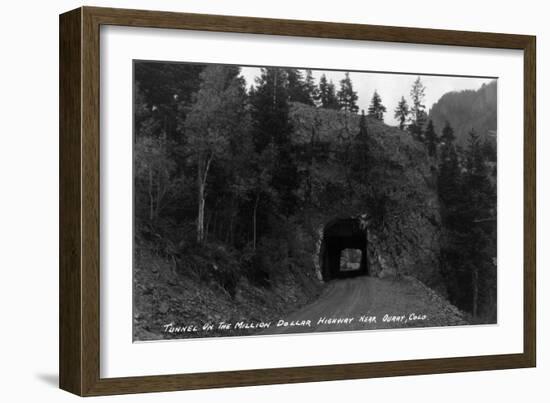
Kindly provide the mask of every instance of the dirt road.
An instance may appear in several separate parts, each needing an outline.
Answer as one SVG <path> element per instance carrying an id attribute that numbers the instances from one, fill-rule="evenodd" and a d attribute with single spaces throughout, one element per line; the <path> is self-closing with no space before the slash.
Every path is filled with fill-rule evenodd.
<path id="1" fill-rule="evenodd" d="M 363 276 L 355 278 L 331 281 L 317 300 L 294 313 L 273 323 L 274 325 L 261 334 L 297 333 L 392 328 L 462 325 L 467 324 L 460 311 L 423 284 L 412 278 L 405 278 L 398 280 Z"/>

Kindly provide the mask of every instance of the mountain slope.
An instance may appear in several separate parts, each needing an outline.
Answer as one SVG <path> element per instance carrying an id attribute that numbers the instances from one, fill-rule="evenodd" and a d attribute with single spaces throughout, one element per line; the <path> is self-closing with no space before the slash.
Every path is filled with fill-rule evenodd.
<path id="1" fill-rule="evenodd" d="M 447 120 L 453 128 L 458 144 L 463 146 L 467 144 L 468 133 L 472 128 L 479 134 L 482 140 L 487 139 L 494 140 L 497 127 L 497 81 L 495 80 L 488 84 L 484 84 L 480 89 L 445 93 L 432 107 L 429 113 L 429 117 L 433 122 L 437 132 L 440 133 Z"/>
<path id="2" fill-rule="evenodd" d="M 311 167 L 306 162 L 298 169 L 311 177 L 314 196 L 309 220 L 314 228 L 319 228 L 335 217 L 355 217 L 363 215 L 370 217 L 367 226 L 369 266 L 373 275 L 411 275 L 444 294 L 439 268 L 439 238 L 441 226 L 433 160 L 427 153 L 424 146 L 412 138 L 410 134 L 375 119 L 366 118 L 366 148 L 361 150 L 361 142 L 358 138 L 360 116 L 354 114 L 348 115 L 332 110 L 315 108 L 295 103 L 290 114 L 294 131 L 293 142 L 304 147 L 306 156 L 308 147 L 327 150 L 325 159 L 319 151 Z M 347 158 L 360 160 L 357 170 L 353 162 L 349 164 L 351 171 L 345 168 Z M 354 175 L 362 170 L 365 175 Z M 345 151 L 348 146 L 351 157 Z"/>

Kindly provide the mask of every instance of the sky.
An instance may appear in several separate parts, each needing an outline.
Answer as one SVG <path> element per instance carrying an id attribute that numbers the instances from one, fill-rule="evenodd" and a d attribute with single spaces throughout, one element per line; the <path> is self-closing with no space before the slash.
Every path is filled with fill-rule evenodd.
<path id="1" fill-rule="evenodd" d="M 409 93 L 413 83 L 419 75 L 386 73 L 354 72 L 349 72 L 354 89 L 358 95 L 358 105 L 360 110 L 364 109 L 366 113 L 375 89 L 380 94 L 383 104 L 387 109 L 384 119 L 387 124 L 398 125 L 393 112 L 403 95 L 410 106 L 411 102 Z M 480 78 L 420 75 L 422 82 L 426 88 L 425 95 L 425 104 L 428 111 L 446 92 L 480 88 L 484 83 L 488 83 L 494 79 L 488 78 Z M 311 70 L 317 85 L 322 74 L 326 75 L 328 79 L 333 81 L 337 91 L 339 87 L 339 81 L 344 78 L 345 71 L 338 71 Z M 247 87 L 254 85 L 255 79 L 260 73 L 260 67 L 242 67 L 241 73 L 247 82 Z"/>

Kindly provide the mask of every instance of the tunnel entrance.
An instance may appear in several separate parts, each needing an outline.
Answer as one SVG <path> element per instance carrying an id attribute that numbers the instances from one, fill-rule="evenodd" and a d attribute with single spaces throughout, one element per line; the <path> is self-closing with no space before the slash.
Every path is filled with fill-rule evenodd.
<path id="1" fill-rule="evenodd" d="M 326 225 L 323 232 L 323 237 L 320 254 L 320 262 L 323 279 L 326 281 L 337 278 L 343 278 L 369 274 L 367 255 L 367 242 L 366 231 L 360 228 L 359 220 L 353 218 L 334 219 Z"/>

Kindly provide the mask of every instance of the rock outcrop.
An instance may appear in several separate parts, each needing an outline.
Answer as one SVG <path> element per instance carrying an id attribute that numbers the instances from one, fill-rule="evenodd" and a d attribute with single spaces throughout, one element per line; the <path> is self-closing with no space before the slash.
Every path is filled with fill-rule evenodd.
<path id="1" fill-rule="evenodd" d="M 443 95 L 431 108 L 429 114 L 429 118 L 433 120 L 436 132 L 440 133 L 447 121 L 454 130 L 457 144 L 464 146 L 467 145 L 468 137 L 468 132 L 473 129 L 480 136 L 483 141 L 487 141 L 496 142 L 497 120 L 497 81 L 492 81 L 490 84 L 484 84 L 479 90 L 468 90 L 457 92 L 450 92 Z"/>
<path id="2" fill-rule="evenodd" d="M 412 138 L 408 133 L 374 119 L 367 118 L 367 139 L 363 139 L 365 150 L 358 149 L 359 116 L 332 110 L 312 108 L 301 104 L 295 104 L 291 114 L 295 133 L 293 140 L 307 152 L 308 147 L 325 150 L 326 157 L 305 163 L 300 169 L 310 175 L 313 189 L 312 206 L 308 212 L 311 223 L 311 235 L 317 246 L 323 237 L 322 228 L 330 221 L 340 217 L 363 219 L 368 242 L 367 254 L 370 274 L 382 277 L 410 275 L 445 294 L 439 271 L 439 241 L 441 225 L 438 197 L 436 191 L 435 162 L 427 153 L 424 146 Z M 353 177 L 354 172 L 347 172 L 339 159 L 348 157 L 351 152 L 353 158 L 363 159 L 369 164 L 368 175 L 363 178 Z M 314 252 L 314 259 L 318 259 L 319 246 Z M 331 194 L 326 195 L 326 188 L 332 189 Z"/>

